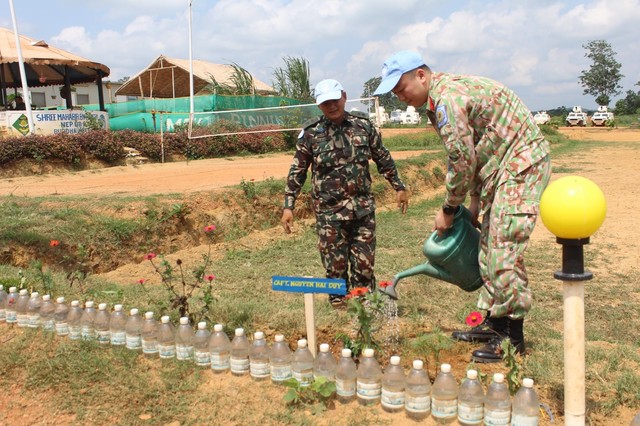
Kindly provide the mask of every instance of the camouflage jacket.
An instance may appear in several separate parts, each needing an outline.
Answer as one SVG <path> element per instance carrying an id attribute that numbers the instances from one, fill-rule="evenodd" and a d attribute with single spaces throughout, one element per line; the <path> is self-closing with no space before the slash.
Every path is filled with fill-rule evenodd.
<path id="1" fill-rule="evenodd" d="M 372 182 L 369 167 L 370 158 L 376 163 L 379 173 L 385 177 L 396 191 L 404 190 L 404 185 L 400 179 L 394 162 L 388 150 L 383 146 L 380 134 L 368 118 L 362 113 L 355 112 L 349 113 L 345 112 L 345 120 L 338 126 L 322 116 L 307 122 L 299 135 L 293 160 L 288 176 L 285 191 L 284 208 L 294 208 L 296 198 L 305 182 L 309 165 L 312 173 L 311 192 L 316 215 L 332 220 L 346 220 L 363 217 L 375 211 L 375 201 L 371 189 Z"/>
<path id="2" fill-rule="evenodd" d="M 491 204 L 496 187 L 510 175 L 517 175 L 549 154 L 550 148 L 528 109 L 515 93 L 503 85 L 488 78 L 437 73 L 432 73 L 427 106 L 427 115 L 444 143 L 448 156 L 448 170 L 445 181 L 447 192 L 445 203 L 454 206 L 462 204 L 468 191 L 472 195 L 479 195 L 485 208 Z"/>

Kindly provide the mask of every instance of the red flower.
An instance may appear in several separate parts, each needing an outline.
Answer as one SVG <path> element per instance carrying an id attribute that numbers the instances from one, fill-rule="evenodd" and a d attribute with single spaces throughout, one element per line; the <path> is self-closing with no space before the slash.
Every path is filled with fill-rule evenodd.
<path id="1" fill-rule="evenodd" d="M 377 285 L 381 288 L 385 288 L 393 285 L 391 281 L 382 281 Z"/>
<path id="2" fill-rule="evenodd" d="M 350 293 L 345 296 L 345 300 L 348 300 L 353 298 L 354 297 L 353 294 Z"/>
<path id="3" fill-rule="evenodd" d="M 151 260 L 155 258 L 156 256 L 156 254 L 152 252 L 151 252 L 147 254 L 146 254 L 144 258 L 146 260 Z"/>
<path id="4" fill-rule="evenodd" d="M 210 282 L 214 280 L 215 279 L 215 275 L 211 275 L 213 274 L 205 276 L 205 279 L 209 281 Z"/>
<path id="5" fill-rule="evenodd" d="M 367 293 L 369 289 L 366 287 L 357 287 L 350 290 L 349 293 L 351 296 L 352 297 L 358 297 L 363 296 Z"/>
<path id="6" fill-rule="evenodd" d="M 139 279 L 138 278 L 137 283 L 142 285 L 145 281 L 145 279 Z"/>
<path id="7" fill-rule="evenodd" d="M 474 311 L 469 314 L 466 318 L 466 324 L 470 326 L 474 327 L 482 323 L 483 321 L 483 317 L 481 313 L 476 311 Z"/>
<path id="8" fill-rule="evenodd" d="M 59 246 L 60 242 L 59 240 L 51 240 L 50 243 L 50 247 L 55 247 Z"/>
<path id="9" fill-rule="evenodd" d="M 204 230 L 205 233 L 210 233 L 214 231 L 215 231 L 216 227 L 215 225 L 209 225 L 205 227 Z"/>

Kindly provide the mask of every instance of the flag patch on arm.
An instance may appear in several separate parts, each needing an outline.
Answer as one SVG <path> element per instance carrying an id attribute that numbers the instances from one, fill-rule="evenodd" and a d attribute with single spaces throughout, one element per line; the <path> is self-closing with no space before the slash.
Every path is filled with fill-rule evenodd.
<path id="1" fill-rule="evenodd" d="M 439 129 L 441 128 L 448 123 L 448 118 L 446 110 L 444 105 L 440 105 L 436 108 L 436 112 L 437 126 Z"/>

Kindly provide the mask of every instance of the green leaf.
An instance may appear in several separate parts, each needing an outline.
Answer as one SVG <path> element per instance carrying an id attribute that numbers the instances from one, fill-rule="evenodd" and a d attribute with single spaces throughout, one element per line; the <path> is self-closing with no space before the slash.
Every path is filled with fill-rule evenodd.
<path id="1" fill-rule="evenodd" d="M 291 390 L 287 391 L 283 397 L 284 402 L 288 404 L 296 404 L 298 401 L 298 395 L 295 389 L 289 389 Z"/>

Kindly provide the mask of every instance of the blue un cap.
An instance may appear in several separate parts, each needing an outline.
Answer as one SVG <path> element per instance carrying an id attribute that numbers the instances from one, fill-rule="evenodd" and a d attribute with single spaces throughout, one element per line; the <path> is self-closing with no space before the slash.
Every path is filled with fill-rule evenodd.
<path id="1" fill-rule="evenodd" d="M 384 64 L 381 73 L 382 81 L 374 93 L 374 95 L 378 95 L 386 93 L 392 90 L 397 84 L 404 73 L 411 71 L 425 65 L 425 63 L 421 56 L 417 53 L 412 51 L 401 51 L 396 53 L 387 59 Z"/>
<path id="2" fill-rule="evenodd" d="M 316 99 L 316 104 L 319 105 L 324 102 L 328 100 L 336 100 L 341 98 L 344 90 L 343 86 L 336 80 L 332 79 L 326 79 L 319 82 L 315 87 L 314 91 L 314 95 Z"/>

